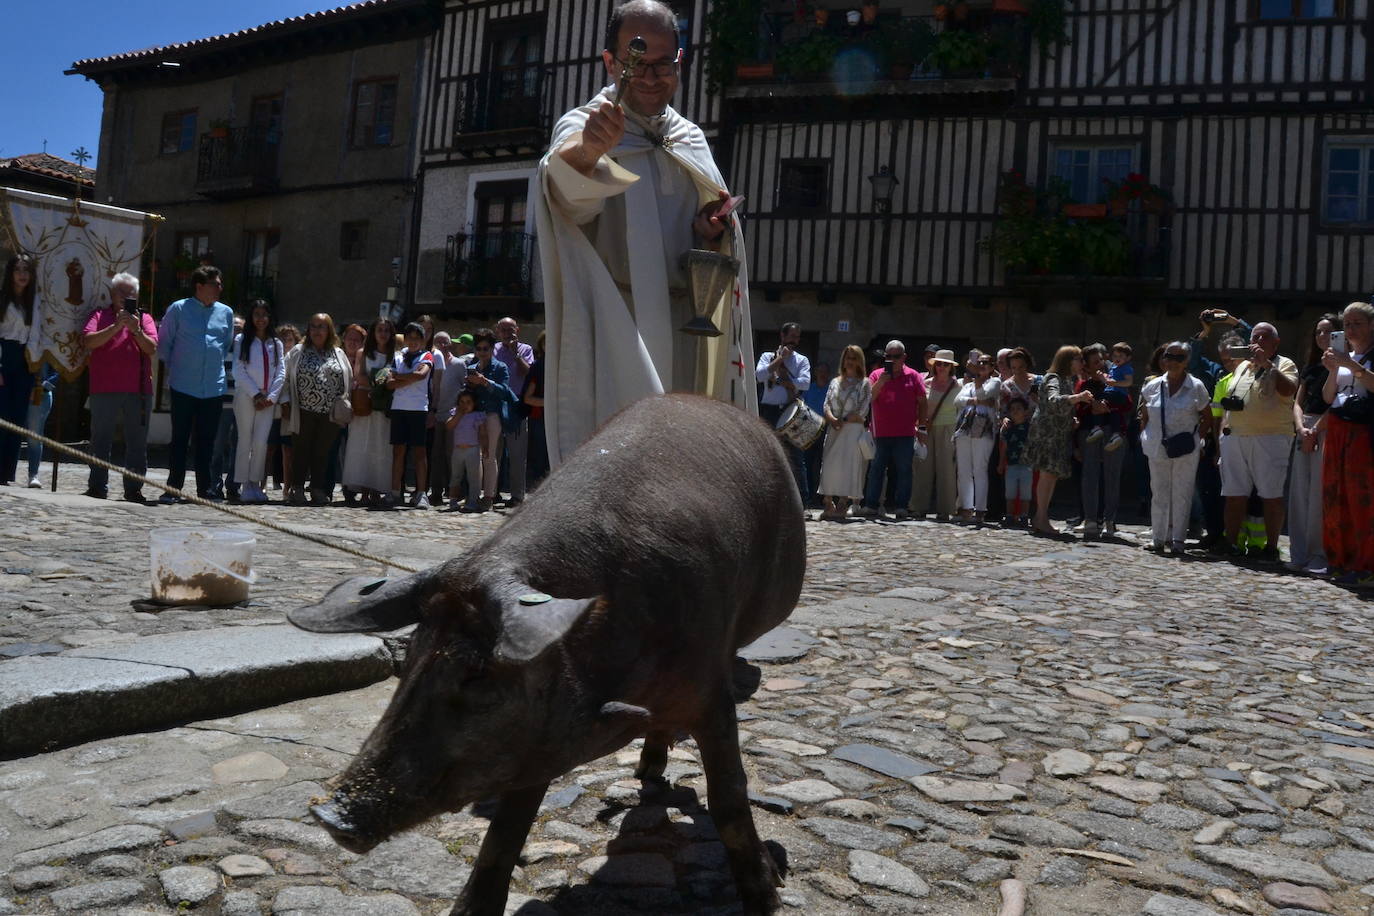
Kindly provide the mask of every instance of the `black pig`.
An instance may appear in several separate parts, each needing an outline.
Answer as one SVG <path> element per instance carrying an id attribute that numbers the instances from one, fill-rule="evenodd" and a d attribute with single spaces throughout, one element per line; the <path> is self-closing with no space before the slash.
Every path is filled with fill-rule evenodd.
<path id="1" fill-rule="evenodd" d="M 636 776 L 649 781 L 662 777 L 671 740 L 683 730 L 695 737 L 706 774 L 710 807 L 747 912 L 772 914 L 779 905 L 777 868 L 755 831 L 739 749 L 730 675 L 735 652 L 786 619 L 798 600 L 805 564 L 805 538 L 799 494 L 775 435 L 756 418 L 714 400 L 676 394 L 642 400 L 612 418 L 497 531 L 462 557 L 400 580 L 353 579 L 336 587 L 322 603 L 290 614 L 295 625 L 318 632 L 385 631 L 417 623 L 404 673 L 389 707 L 327 801 L 311 811 L 345 849 L 364 852 L 394 833 L 479 800 L 500 798 L 474 869 L 452 913 L 457 916 L 502 913 L 513 869 L 549 783 L 573 767 L 611 753 L 639 735 L 646 738 Z"/>

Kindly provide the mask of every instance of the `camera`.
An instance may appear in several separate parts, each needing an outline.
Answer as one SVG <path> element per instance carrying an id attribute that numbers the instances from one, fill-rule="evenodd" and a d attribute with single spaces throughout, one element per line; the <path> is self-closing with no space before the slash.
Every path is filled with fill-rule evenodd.
<path id="1" fill-rule="evenodd" d="M 1245 406 L 1245 402 L 1243 398 L 1233 395 L 1229 395 L 1222 398 L 1219 403 L 1224 410 L 1235 412 L 1244 410 Z"/>
<path id="2" fill-rule="evenodd" d="M 139 313 L 138 302 L 136 298 L 126 298 L 123 303 L 123 311 L 129 314 L 136 315 Z"/>

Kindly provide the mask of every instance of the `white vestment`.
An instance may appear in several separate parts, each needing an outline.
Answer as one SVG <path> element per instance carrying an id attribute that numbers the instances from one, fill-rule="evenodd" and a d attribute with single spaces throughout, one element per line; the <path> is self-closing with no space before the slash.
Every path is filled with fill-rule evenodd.
<path id="1" fill-rule="evenodd" d="M 752 337 L 743 238 L 737 218 L 722 240 L 721 251 L 740 260 L 737 282 L 706 314 L 724 333 L 718 337 L 692 337 L 677 330 L 694 313 L 686 296 L 681 257 L 698 243 L 691 224 L 702 205 L 718 199 L 724 184 L 701 130 L 670 108 L 657 118 L 645 119 L 628 110 L 625 137 L 588 177 L 567 164 L 556 151 L 615 90 L 609 87 L 583 107 L 565 114 L 555 126 L 550 148 L 538 168 L 541 193 L 535 204 L 547 323 L 545 386 L 545 421 L 550 461 L 555 467 L 614 413 L 643 397 L 673 390 L 693 390 L 756 413 L 757 398 L 752 376 Z"/>

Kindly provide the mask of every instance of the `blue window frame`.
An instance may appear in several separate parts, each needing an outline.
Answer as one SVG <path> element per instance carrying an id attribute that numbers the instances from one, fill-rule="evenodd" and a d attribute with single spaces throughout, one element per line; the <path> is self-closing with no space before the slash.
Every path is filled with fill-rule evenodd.
<path id="1" fill-rule="evenodd" d="M 1063 179 L 1069 186 L 1072 199 L 1081 203 L 1100 203 L 1106 201 L 1104 179 L 1119 183 L 1136 170 L 1136 147 L 1132 145 L 1082 145 L 1057 143 L 1052 152 L 1052 176 Z"/>
<path id="2" fill-rule="evenodd" d="M 1344 5 L 1342 0 L 1252 0 L 1252 19 L 1297 19 L 1332 18 L 1344 15 Z"/>
<path id="3" fill-rule="evenodd" d="M 197 110 L 166 113 L 162 120 L 160 153 L 165 154 L 172 154 L 191 151 L 195 147 L 197 116 Z"/>
<path id="4" fill-rule="evenodd" d="M 1374 137 L 1333 139 L 1327 143 L 1322 186 L 1323 190 L 1323 218 L 1326 223 L 1339 225 L 1374 224 Z"/>

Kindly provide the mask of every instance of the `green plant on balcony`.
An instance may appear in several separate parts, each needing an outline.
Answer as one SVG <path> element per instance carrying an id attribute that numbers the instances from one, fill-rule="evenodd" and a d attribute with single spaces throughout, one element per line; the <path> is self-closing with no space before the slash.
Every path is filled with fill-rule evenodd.
<path id="1" fill-rule="evenodd" d="M 814 79 L 828 75 L 841 48 L 840 39 L 825 33 L 817 32 L 797 42 L 781 47 L 777 52 L 776 65 L 779 74 L 798 80 Z"/>
<path id="2" fill-rule="evenodd" d="M 1130 240 L 1122 221 L 1106 217 L 1074 218 L 1067 214 L 1076 212 L 1067 184 L 1060 178 L 1051 179 L 1043 190 L 1038 191 L 1027 184 L 1022 174 L 1012 169 L 1001 176 L 998 191 L 998 219 L 990 234 L 979 244 L 1010 270 L 1035 275 L 1057 275 L 1075 273 L 1092 276 L 1119 276 L 1129 272 Z"/>
<path id="3" fill-rule="evenodd" d="M 1055 47 L 1071 44 L 1071 40 L 1068 34 L 1067 25 L 1068 8 L 1074 0 L 1032 0 L 1029 7 L 1028 24 L 1032 36 L 1037 43 L 1042 55 L 1052 59 Z"/>
<path id="4" fill-rule="evenodd" d="M 935 33 L 925 20 L 913 18 L 905 18 L 881 27 L 877 35 L 877 48 L 890 75 L 894 78 L 907 78 L 918 63 L 923 62 L 934 48 L 936 40 Z"/>
<path id="5" fill-rule="evenodd" d="M 737 66 L 755 58 L 758 50 L 761 16 L 763 9 L 762 0 L 732 0 L 728 2 L 711 4 L 706 16 L 706 26 L 710 36 L 706 57 L 708 92 L 717 93 L 734 82 Z"/>
<path id="6" fill-rule="evenodd" d="M 1130 246 L 1130 242 L 1123 225 L 1117 219 L 1103 219 L 1068 220 L 1067 249 L 1075 255 L 1078 269 L 1081 273 L 1093 276 L 1118 276 L 1126 273 Z"/>
<path id="7" fill-rule="evenodd" d="M 969 31 L 957 30 L 947 30 L 941 32 L 936 38 L 927 60 L 928 65 L 938 70 L 947 78 L 981 76 L 985 71 L 989 60 L 987 43 L 984 37 Z"/>

